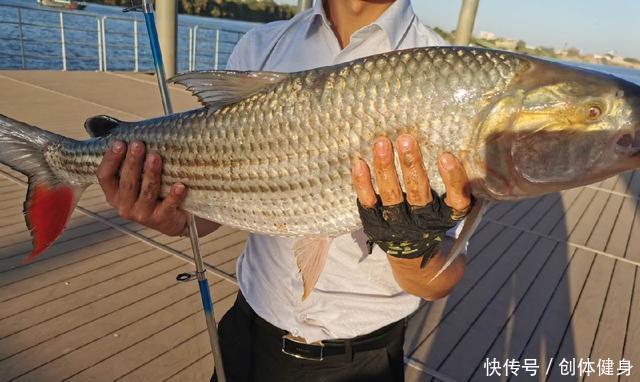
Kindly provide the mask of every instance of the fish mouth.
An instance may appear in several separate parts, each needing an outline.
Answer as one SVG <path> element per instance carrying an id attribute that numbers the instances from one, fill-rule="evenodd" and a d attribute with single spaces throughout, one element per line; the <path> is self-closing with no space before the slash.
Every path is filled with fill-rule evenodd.
<path id="1" fill-rule="evenodd" d="M 620 155 L 635 156 L 640 154 L 640 125 L 635 129 L 621 134 L 616 141 L 615 148 L 616 153 Z"/>

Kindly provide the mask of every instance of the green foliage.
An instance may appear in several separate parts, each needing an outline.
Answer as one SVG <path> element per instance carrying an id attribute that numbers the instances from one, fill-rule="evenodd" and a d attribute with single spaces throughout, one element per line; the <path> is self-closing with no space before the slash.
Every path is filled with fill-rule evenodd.
<path id="1" fill-rule="evenodd" d="M 272 1 L 268 0 L 263 1 L 249 0 L 244 1 L 238 0 L 231 1 L 217 0 L 181 0 L 178 4 L 180 13 L 184 13 L 196 15 L 216 17 L 258 22 L 268 22 L 277 20 L 288 19 L 295 15 L 297 8 L 289 5 L 279 5 Z"/>
<path id="2" fill-rule="evenodd" d="M 297 11 L 297 7 L 286 5 L 279 5 L 271 0 L 194 0 L 180 0 L 178 3 L 178 12 L 186 14 L 235 19 L 256 22 L 268 22 L 278 20 L 288 19 L 294 16 Z M 131 6 L 131 0 L 87 0 L 87 2 L 109 5 L 127 6 Z M 140 4 L 141 0 L 133 0 L 136 5 Z"/>

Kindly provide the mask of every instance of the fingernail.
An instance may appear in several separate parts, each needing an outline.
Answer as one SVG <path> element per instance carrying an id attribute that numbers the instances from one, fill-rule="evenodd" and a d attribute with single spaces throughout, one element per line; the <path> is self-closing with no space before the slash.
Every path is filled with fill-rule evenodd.
<path id="1" fill-rule="evenodd" d="M 184 193 L 185 190 L 185 186 L 182 184 L 175 184 L 173 187 L 175 195 L 180 196 Z"/>
<path id="2" fill-rule="evenodd" d="M 143 149 L 143 145 L 141 142 L 135 141 L 136 142 L 132 142 L 130 146 L 131 146 L 131 152 L 135 154 L 139 154 L 141 153 Z"/>
<path id="3" fill-rule="evenodd" d="M 413 141 L 412 137 L 409 135 L 404 134 L 399 136 L 397 141 L 398 143 L 399 149 L 404 152 L 410 151 L 411 147 L 412 147 Z"/>
<path id="4" fill-rule="evenodd" d="M 112 144 L 112 150 L 113 152 L 118 154 L 122 152 L 125 146 L 123 142 L 119 141 L 117 141 Z"/>
<path id="5" fill-rule="evenodd" d="M 442 166 L 445 170 L 452 170 L 456 168 L 457 164 L 457 162 L 454 156 L 450 153 L 443 153 L 440 158 L 440 162 Z"/>
<path id="6" fill-rule="evenodd" d="M 360 159 L 355 159 L 352 164 L 352 171 L 357 174 L 361 173 L 363 170 L 363 161 Z"/>
<path id="7" fill-rule="evenodd" d="M 374 145 L 374 150 L 378 153 L 382 153 L 388 151 L 389 143 L 388 144 L 388 139 L 384 137 L 382 137 L 375 140 Z"/>
<path id="8" fill-rule="evenodd" d="M 158 166 L 158 162 L 159 162 L 156 156 L 157 155 L 148 155 L 146 160 L 147 162 L 148 167 L 152 169 L 156 169 Z"/>

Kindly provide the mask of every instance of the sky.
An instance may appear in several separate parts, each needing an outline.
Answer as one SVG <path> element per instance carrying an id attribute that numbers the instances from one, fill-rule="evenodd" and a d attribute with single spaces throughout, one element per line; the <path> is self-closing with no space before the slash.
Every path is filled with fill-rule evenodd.
<path id="1" fill-rule="evenodd" d="M 640 58 L 640 0 L 480 0 L 474 31 L 475 35 L 481 31 L 489 31 L 506 38 L 521 39 L 532 45 L 559 48 L 576 47 L 586 53 L 604 53 L 613 51 L 622 56 Z M 455 29 L 462 0 L 412 0 L 415 12 L 424 23 L 430 26 L 437 26 L 449 31 Z M 281 0 L 280 3 L 297 4 L 297 0 Z"/>

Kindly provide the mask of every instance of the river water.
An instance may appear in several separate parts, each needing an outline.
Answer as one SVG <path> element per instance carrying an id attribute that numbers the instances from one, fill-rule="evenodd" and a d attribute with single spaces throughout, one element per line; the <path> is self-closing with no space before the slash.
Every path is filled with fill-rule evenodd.
<path id="1" fill-rule="evenodd" d="M 98 70 L 98 30 L 96 18 L 105 16 L 105 33 L 108 70 L 134 70 L 134 54 L 133 19 L 139 20 L 139 70 L 144 71 L 153 71 L 153 66 L 143 16 L 139 13 L 123 13 L 120 7 L 90 4 L 83 10 L 64 13 L 67 66 L 67 70 Z M 19 69 L 23 65 L 20 57 L 19 30 L 16 24 L 17 14 L 15 6 L 23 7 L 21 12 L 22 22 L 39 25 L 24 25 L 22 29 L 24 41 L 25 65 L 27 69 L 62 69 L 59 20 L 59 12 L 48 12 L 49 8 L 37 5 L 36 0 L 0 0 L 0 69 Z M 214 69 L 215 53 L 216 32 L 218 28 L 218 68 L 223 68 L 229 54 L 243 33 L 259 24 L 241 21 L 184 15 L 178 15 L 178 71 L 186 71 L 189 67 L 189 29 L 198 25 L 195 70 Z M 616 75 L 640 84 L 640 70 L 601 65 L 573 64 Z"/>
<path id="2" fill-rule="evenodd" d="M 98 32 L 97 19 L 105 17 L 106 60 L 108 70 L 134 70 L 134 19 L 138 19 L 139 61 L 139 70 L 144 71 L 153 71 L 153 65 L 143 15 L 137 12 L 123 13 L 123 8 L 89 3 L 84 10 L 65 12 L 63 18 L 65 33 L 67 70 L 98 70 Z M 24 24 L 22 30 L 26 69 L 62 69 L 62 55 L 59 13 L 51 8 L 40 6 L 33 0 L 0 0 L 0 69 L 18 69 L 22 68 L 21 49 L 19 41 L 20 31 L 16 23 L 18 15 L 17 7 L 21 7 L 20 15 Z M 259 24 L 241 21 L 185 15 L 178 15 L 178 71 L 186 71 L 189 67 L 189 29 L 198 25 L 195 69 L 212 69 L 215 62 L 215 48 L 216 34 L 218 29 L 218 56 L 219 68 L 223 68 L 229 54 L 237 41 L 244 33 Z"/>

